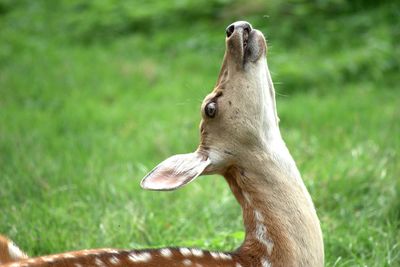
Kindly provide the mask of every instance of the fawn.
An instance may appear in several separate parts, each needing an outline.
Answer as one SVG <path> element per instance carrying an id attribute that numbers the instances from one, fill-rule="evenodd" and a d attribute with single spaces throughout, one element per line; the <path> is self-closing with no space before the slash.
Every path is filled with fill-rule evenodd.
<path id="1" fill-rule="evenodd" d="M 226 50 L 220 73 L 214 90 L 206 96 L 201 107 L 202 119 L 200 129 L 201 137 L 198 149 L 192 153 L 172 156 L 161 163 L 143 178 L 141 184 L 143 188 L 153 190 L 173 190 L 185 185 L 201 175 L 218 174 L 223 175 L 242 208 L 245 231 L 245 240 L 239 248 L 232 252 L 215 252 L 191 248 L 169 248 L 140 250 L 98 249 L 78 251 L 33 258 L 29 258 L 7 239 L 0 237 L 0 263 L 2 267 L 60 266 L 69 267 L 98 266 L 183 266 L 206 267 L 226 266 L 239 267 L 288 267 L 292 266 L 319 267 L 324 265 L 324 254 L 322 234 L 319 221 L 311 198 L 302 180 L 299 172 L 280 134 L 274 90 L 266 59 L 267 47 L 263 34 L 244 21 L 238 21 L 227 27 L 226 34 Z"/>

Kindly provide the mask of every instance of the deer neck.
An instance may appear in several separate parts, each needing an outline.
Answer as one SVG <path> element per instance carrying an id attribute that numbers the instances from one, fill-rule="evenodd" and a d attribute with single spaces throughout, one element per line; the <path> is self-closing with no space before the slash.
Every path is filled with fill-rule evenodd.
<path id="1" fill-rule="evenodd" d="M 244 262 L 249 266 L 323 266 L 323 246 L 321 230 L 314 206 L 294 162 L 281 138 L 266 150 L 254 151 L 249 153 L 247 162 L 229 169 L 224 175 L 231 189 L 242 208 L 245 231 L 245 238 L 244 242 L 237 252 Z"/>

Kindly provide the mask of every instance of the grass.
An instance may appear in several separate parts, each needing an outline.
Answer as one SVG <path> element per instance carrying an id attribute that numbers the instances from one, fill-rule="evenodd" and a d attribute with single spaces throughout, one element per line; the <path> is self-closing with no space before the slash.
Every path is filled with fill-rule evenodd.
<path id="1" fill-rule="evenodd" d="M 0 63 L 0 233 L 6 234 L 31 255 L 38 255 L 94 247 L 113 247 L 138 248 L 176 245 L 228 250 L 239 246 L 243 235 L 240 209 L 222 178 L 217 176 L 205 177 L 176 192 L 165 193 L 141 191 L 139 182 L 143 175 L 159 162 L 172 154 L 191 152 L 198 144 L 199 105 L 204 96 L 211 90 L 216 79 L 224 51 L 223 32 L 205 24 L 186 30 L 159 32 L 149 36 L 140 34 L 119 38 L 106 44 L 67 44 L 34 36 L 24 37 Z M 286 49 L 271 37 L 272 46 L 269 52 L 269 62 L 276 84 L 282 133 L 296 161 L 316 205 L 324 233 L 327 266 L 400 266 L 400 166 L 399 162 L 400 140 L 400 92 L 397 87 L 377 74 L 375 80 L 354 79 L 362 70 L 356 70 L 347 83 L 345 77 L 352 54 L 357 62 L 371 66 L 367 53 L 376 43 L 364 46 L 360 44 L 332 52 L 325 47 L 309 50 L 307 41 Z M 291 90 L 295 84 L 316 86 L 309 90 Z M 335 66 L 345 74 L 335 81 Z M 310 55 L 316 64 L 304 61 Z M 389 45 L 384 56 L 393 48 Z M 302 64 L 300 69 L 293 68 L 298 64 Z M 378 31 L 386 37 L 385 31 Z"/>

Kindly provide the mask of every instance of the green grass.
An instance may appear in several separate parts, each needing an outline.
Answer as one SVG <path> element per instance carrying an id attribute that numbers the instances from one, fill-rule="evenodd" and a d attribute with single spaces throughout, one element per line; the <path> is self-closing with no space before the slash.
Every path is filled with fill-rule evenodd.
<path id="1" fill-rule="evenodd" d="M 217 176 L 205 177 L 176 192 L 148 192 L 140 189 L 139 183 L 144 174 L 169 155 L 193 151 L 198 143 L 199 110 L 202 99 L 213 88 L 224 52 L 223 29 L 225 24 L 214 22 L 195 24 L 189 29 L 176 29 L 147 35 L 142 33 L 117 38 L 104 44 L 63 43 L 45 36 L 26 36 L 10 30 L 0 53 L 0 233 L 6 234 L 31 255 L 38 255 L 94 247 L 112 247 L 135 248 L 167 246 L 196 246 L 204 248 L 229 250 L 238 246 L 243 236 L 240 208 L 222 178 Z M 303 39 L 294 45 L 275 38 L 279 28 L 271 28 L 269 62 L 276 83 L 278 107 L 282 134 L 296 161 L 316 205 L 324 233 L 327 266 L 400 266 L 400 91 L 395 78 L 378 69 L 382 64 L 399 64 L 389 55 L 395 48 L 385 21 L 381 19 L 359 40 L 332 50 L 330 46 L 321 44 L 335 39 L 333 34 L 321 37 L 321 42 L 310 50 L 310 43 Z M 363 14 L 355 18 L 341 18 L 346 23 L 367 16 Z M 382 57 L 370 57 L 371 50 L 376 56 L 380 52 Z M 261 30 L 269 34 L 268 27 Z"/>

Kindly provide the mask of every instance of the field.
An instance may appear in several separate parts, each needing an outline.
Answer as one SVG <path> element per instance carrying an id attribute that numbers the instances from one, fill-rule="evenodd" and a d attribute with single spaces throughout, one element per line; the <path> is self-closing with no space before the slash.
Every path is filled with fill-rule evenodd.
<path id="1" fill-rule="evenodd" d="M 32 256 L 93 247 L 137 248 L 169 246 L 193 246 L 210 249 L 230 250 L 238 246 L 244 236 L 240 209 L 223 178 L 216 176 L 203 177 L 177 192 L 153 192 L 140 190 L 140 179 L 159 162 L 170 155 L 194 151 L 199 141 L 200 102 L 211 91 L 216 80 L 224 52 L 224 28 L 238 17 L 236 12 L 239 1 L 229 1 L 216 7 L 222 16 L 194 13 L 195 23 L 177 11 L 178 18 L 167 20 L 164 25 L 158 21 L 167 17 L 161 1 L 153 13 L 143 13 L 152 23 L 147 27 L 135 22 L 142 19 L 137 13 L 127 19 L 134 21 L 135 27 L 121 27 L 125 23 L 113 18 L 99 28 L 91 11 L 99 7 L 89 7 L 87 13 L 67 21 L 90 26 L 71 29 L 56 14 L 49 14 L 52 1 L 38 1 L 36 6 L 27 1 L 15 6 L 9 1 L 0 1 L 0 8 L 0 76 L 0 233 L 7 235 Z M 341 0 L 337 6 L 348 11 L 335 15 L 324 13 L 311 19 L 306 16 L 310 10 L 280 18 L 280 5 L 272 6 L 268 17 L 257 14 L 249 7 L 245 17 L 266 34 L 269 43 L 268 60 L 277 92 L 277 102 L 282 134 L 299 168 L 316 205 L 324 233 L 326 266 L 400 266 L 400 89 L 399 84 L 400 54 L 398 42 L 400 35 L 399 6 L 387 3 L 366 8 L 348 7 Z M 255 10 L 265 7 L 257 1 Z M 59 32 L 54 25 L 65 26 Z M 205 6 L 208 1 L 198 1 Z"/>

